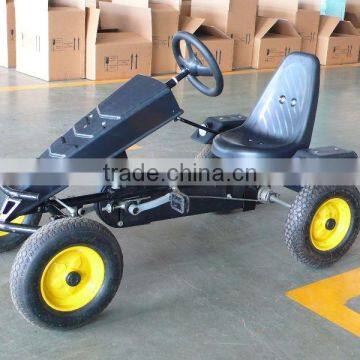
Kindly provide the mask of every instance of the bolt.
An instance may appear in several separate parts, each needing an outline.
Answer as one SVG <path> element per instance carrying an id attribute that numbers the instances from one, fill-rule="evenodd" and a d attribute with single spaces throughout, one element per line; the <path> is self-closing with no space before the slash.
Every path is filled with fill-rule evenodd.
<path id="1" fill-rule="evenodd" d="M 78 211 L 78 215 L 82 216 L 85 215 L 85 211 L 86 213 L 85 209 L 81 208 L 83 209 L 79 209 Z"/>
<path id="2" fill-rule="evenodd" d="M 328 231 L 330 231 L 334 230 L 337 224 L 336 223 L 335 219 L 331 219 L 333 218 L 329 219 L 328 219 L 325 226 Z"/>
<path id="3" fill-rule="evenodd" d="M 81 281 L 81 277 L 79 273 L 75 272 L 72 272 L 67 275 L 66 280 L 67 285 L 69 285 L 71 287 L 76 287 Z"/>

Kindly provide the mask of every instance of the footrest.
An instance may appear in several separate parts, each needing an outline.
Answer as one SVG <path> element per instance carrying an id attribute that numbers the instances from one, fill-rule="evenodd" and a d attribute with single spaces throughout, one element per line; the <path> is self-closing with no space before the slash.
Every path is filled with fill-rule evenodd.
<path id="1" fill-rule="evenodd" d="M 335 146 L 330 146 L 328 147 L 323 147 L 311 149 L 304 149 L 300 150 L 295 154 L 294 158 L 310 158 L 317 159 L 315 158 L 330 159 L 357 159 L 358 155 L 354 151 L 348 150 L 343 149 Z"/>

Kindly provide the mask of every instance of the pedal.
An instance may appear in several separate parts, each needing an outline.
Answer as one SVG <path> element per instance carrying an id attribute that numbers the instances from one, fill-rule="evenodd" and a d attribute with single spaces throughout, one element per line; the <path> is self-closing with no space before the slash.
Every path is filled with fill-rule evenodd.
<path id="1" fill-rule="evenodd" d="M 188 196 L 180 192 L 172 192 L 170 195 L 170 205 L 173 210 L 183 215 L 189 212 L 189 207 L 190 203 L 189 198 Z"/>

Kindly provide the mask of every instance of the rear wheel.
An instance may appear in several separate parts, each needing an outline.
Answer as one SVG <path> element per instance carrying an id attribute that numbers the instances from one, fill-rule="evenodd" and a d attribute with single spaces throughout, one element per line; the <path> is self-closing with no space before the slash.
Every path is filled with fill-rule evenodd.
<path id="1" fill-rule="evenodd" d="M 359 234 L 360 226 L 360 194 L 357 188 L 353 186 L 346 187 L 334 186 L 308 186 L 303 188 L 295 200 L 290 210 L 286 224 L 285 235 L 285 240 L 288 247 L 292 254 L 302 263 L 315 267 L 325 267 L 331 265 L 340 259 L 351 247 Z"/>
<path id="2" fill-rule="evenodd" d="M 29 235 L 16 233 L 11 233 L 0 231 L 0 253 L 12 250 L 19 246 L 27 239 Z M 37 226 L 39 225 L 41 218 L 42 214 L 31 214 L 27 215 L 21 216 L 12 221 L 11 223 L 20 225 Z"/>
<path id="3" fill-rule="evenodd" d="M 80 218 L 56 220 L 44 226 L 27 240 L 19 251 L 12 268 L 10 279 L 11 296 L 16 307 L 26 320 L 34 324 L 44 327 L 57 328 L 65 330 L 80 327 L 102 312 L 114 297 L 120 284 L 123 268 L 123 259 L 121 249 L 116 239 L 106 227 L 92 220 Z"/>

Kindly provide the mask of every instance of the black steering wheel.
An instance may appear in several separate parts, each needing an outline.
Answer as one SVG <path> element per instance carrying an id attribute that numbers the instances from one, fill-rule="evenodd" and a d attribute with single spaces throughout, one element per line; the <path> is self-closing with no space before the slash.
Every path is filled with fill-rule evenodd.
<path id="1" fill-rule="evenodd" d="M 188 78 L 191 84 L 198 90 L 205 95 L 212 97 L 216 97 L 222 93 L 224 85 L 224 81 L 222 73 L 216 60 L 208 48 L 197 38 L 193 35 L 187 32 L 178 32 L 174 37 L 172 47 L 173 45 L 173 50 L 174 56 L 181 70 L 188 70 L 189 74 Z M 203 84 L 198 78 L 199 76 L 214 77 L 215 81 L 215 86 L 211 88 Z M 181 51 L 181 47 L 180 45 L 182 40 L 184 40 L 186 45 L 187 51 L 189 58 L 185 59 Z M 208 65 L 207 67 L 202 63 L 194 52 L 193 47 L 197 49 Z"/>

